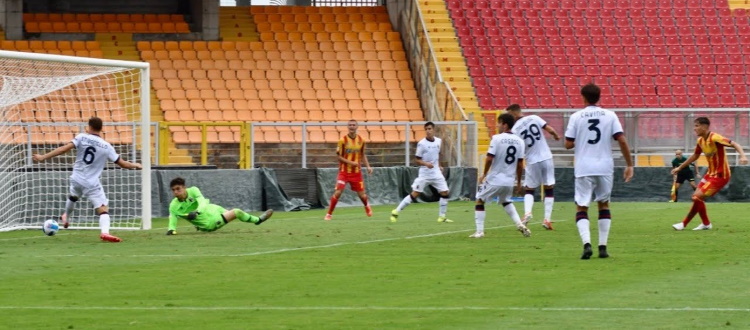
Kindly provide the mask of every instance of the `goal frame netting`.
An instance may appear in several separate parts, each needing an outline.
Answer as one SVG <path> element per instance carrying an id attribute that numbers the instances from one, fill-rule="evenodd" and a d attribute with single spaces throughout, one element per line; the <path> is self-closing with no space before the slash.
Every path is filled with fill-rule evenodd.
<path id="1" fill-rule="evenodd" d="M 39 150 L 32 135 L 47 127 L 65 126 L 67 130 L 82 131 L 88 118 L 74 121 L 52 118 L 43 123 L 36 116 L 32 121 L 22 112 L 26 102 L 40 102 L 37 98 L 46 98 L 56 92 L 78 93 L 79 83 L 92 85 L 108 83 L 107 88 L 115 91 L 115 102 L 125 103 L 119 99 L 122 91 L 131 88 L 128 106 L 121 106 L 132 110 L 122 117 L 131 119 L 109 122 L 105 121 L 104 129 L 109 129 L 117 134 L 126 135 L 120 129 L 124 127 L 128 137 L 121 145 L 129 151 L 125 154 L 118 151 L 123 159 L 140 163 L 142 170 L 111 180 L 103 180 L 107 171 L 126 171 L 109 162 L 102 176 L 102 184 L 111 206 L 112 229 L 117 230 L 151 229 L 151 140 L 152 128 L 150 116 L 150 88 L 149 63 L 47 54 L 6 51 L 0 50 L 0 96 L 12 96 L 0 101 L 0 152 L 7 153 L 6 160 L 0 159 L 0 190 L 5 190 L 6 197 L 0 197 L 8 203 L 5 207 L 0 207 L 0 232 L 24 229 L 39 229 L 45 220 L 51 218 L 52 213 L 63 214 L 63 206 L 68 196 L 69 178 L 72 171 L 71 157 L 75 158 L 75 148 L 64 155 L 67 159 L 52 170 L 36 167 L 31 160 L 33 153 L 45 153 L 70 141 L 66 140 L 44 144 L 47 150 Z M 84 198 L 77 203 L 70 229 L 98 229 L 98 223 L 92 219 L 93 209 L 89 201 Z M 118 223 L 117 205 L 124 194 L 116 188 L 117 183 L 124 180 L 133 185 L 129 192 L 141 196 L 127 196 L 128 211 L 120 214 L 120 218 L 128 218 Z M 85 116 L 89 113 L 103 112 L 110 113 L 110 107 L 90 102 L 100 108 L 79 112 Z M 54 179 L 44 178 L 32 185 L 23 180 L 35 180 L 35 176 L 42 177 L 51 172 L 57 172 Z M 87 220 L 77 226 L 75 214 L 85 214 Z M 46 190 L 56 192 L 38 195 L 51 181 L 54 186 Z M 60 77 L 50 76 L 54 68 L 62 68 Z M 91 69 L 82 73 L 76 73 L 78 68 Z M 18 61 L 19 67 L 10 66 L 14 61 Z M 105 91 L 104 86 L 91 89 Z M 28 80 L 28 87 L 19 81 Z M 28 96 L 19 94 L 27 91 Z M 66 108 L 63 99 L 61 107 Z M 37 74 L 36 68 L 42 68 Z"/>

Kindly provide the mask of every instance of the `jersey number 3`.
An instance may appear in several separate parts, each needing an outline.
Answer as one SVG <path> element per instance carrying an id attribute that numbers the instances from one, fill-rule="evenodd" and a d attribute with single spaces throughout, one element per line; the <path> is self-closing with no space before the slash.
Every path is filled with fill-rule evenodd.
<path id="1" fill-rule="evenodd" d="M 588 122 L 590 124 L 588 128 L 591 131 L 595 132 L 596 136 L 593 140 L 589 139 L 587 142 L 590 144 L 597 144 L 601 139 L 601 132 L 599 128 L 596 126 L 600 123 L 600 119 L 589 119 Z"/>

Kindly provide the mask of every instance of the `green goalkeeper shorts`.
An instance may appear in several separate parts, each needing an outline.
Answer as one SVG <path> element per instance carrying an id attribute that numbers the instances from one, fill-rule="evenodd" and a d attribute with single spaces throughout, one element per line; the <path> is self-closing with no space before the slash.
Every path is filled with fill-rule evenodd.
<path id="1" fill-rule="evenodd" d="M 204 210 L 198 215 L 196 219 L 193 223 L 199 231 L 205 231 L 209 232 L 214 231 L 220 228 L 226 224 L 223 219 L 222 215 L 226 210 L 222 207 L 218 205 L 212 204 L 208 204 Z"/>

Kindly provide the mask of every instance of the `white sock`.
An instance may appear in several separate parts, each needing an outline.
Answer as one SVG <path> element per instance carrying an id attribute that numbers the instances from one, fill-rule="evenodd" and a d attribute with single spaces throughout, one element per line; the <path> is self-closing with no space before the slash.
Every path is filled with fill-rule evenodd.
<path id="1" fill-rule="evenodd" d="M 405 208 L 412 202 L 412 198 L 411 195 L 407 195 L 400 203 L 397 207 L 396 210 L 399 212 Z"/>
<path id="2" fill-rule="evenodd" d="M 486 213 L 485 211 L 479 211 L 475 210 L 475 217 L 476 231 L 479 232 L 483 232 L 484 230 L 484 224 Z"/>
<path id="3" fill-rule="evenodd" d="M 545 197 L 544 200 L 545 211 L 545 215 L 544 219 L 552 221 L 551 220 L 551 216 L 553 208 L 554 201 L 554 197 Z"/>
<path id="4" fill-rule="evenodd" d="M 519 216 L 515 207 L 512 203 L 508 203 L 510 204 L 505 205 L 504 208 L 506 212 L 511 218 L 512 221 L 518 226 L 522 225 L 521 222 L 520 216 Z"/>
<path id="5" fill-rule="evenodd" d="M 610 231 L 611 219 L 599 219 L 598 221 L 599 239 L 599 245 L 607 245 L 609 232 Z"/>
<path id="6" fill-rule="evenodd" d="M 75 202 L 74 202 L 69 199 L 67 201 L 66 199 L 65 210 L 65 214 L 67 215 L 68 219 L 70 218 L 73 211 L 75 207 Z"/>
<path id="7" fill-rule="evenodd" d="M 534 199 L 534 198 L 533 194 L 525 194 L 524 197 L 524 207 L 525 215 L 527 214 L 531 214 L 533 209 Z"/>
<path id="8" fill-rule="evenodd" d="M 581 219 L 576 222 L 577 227 L 583 244 L 589 243 L 590 245 L 590 237 L 589 220 L 587 219 Z"/>
<path id="9" fill-rule="evenodd" d="M 100 219 L 99 220 L 101 232 L 103 234 L 109 234 L 110 224 L 110 218 L 109 214 L 105 213 L 100 215 Z"/>
<path id="10" fill-rule="evenodd" d="M 439 201 L 439 216 L 441 217 L 445 217 L 447 210 L 448 203 L 448 199 L 446 198 L 441 197 Z"/>

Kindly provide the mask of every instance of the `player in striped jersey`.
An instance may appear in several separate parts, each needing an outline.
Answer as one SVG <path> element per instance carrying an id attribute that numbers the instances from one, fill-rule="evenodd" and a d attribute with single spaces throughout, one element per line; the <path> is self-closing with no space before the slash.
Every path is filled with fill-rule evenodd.
<path id="1" fill-rule="evenodd" d="M 372 216 L 372 210 L 369 204 L 365 189 L 361 168 L 361 163 L 366 166 L 368 174 L 372 174 L 373 170 L 370 166 L 365 153 L 365 141 L 361 136 L 357 134 L 358 124 L 356 120 L 350 120 L 348 123 L 348 134 L 344 136 L 339 140 L 336 152 L 339 162 L 339 171 L 334 192 L 330 200 L 329 208 L 324 220 L 332 220 L 332 214 L 341 195 L 348 182 L 351 189 L 356 192 L 363 203 L 368 217 Z"/>
<path id="2" fill-rule="evenodd" d="M 701 153 L 704 153 L 708 162 L 708 170 L 704 175 L 692 197 L 693 203 L 691 208 L 687 215 L 682 222 L 673 225 L 674 230 L 683 230 L 696 214 L 700 215 L 702 223 L 692 230 L 708 230 L 713 227 L 707 215 L 704 198 L 712 196 L 722 189 L 729 181 L 731 173 L 726 153 L 726 147 L 730 146 L 736 150 L 740 156 L 739 160 L 741 165 L 749 164 L 741 146 L 738 143 L 709 130 L 710 124 L 710 120 L 706 117 L 699 117 L 694 120 L 694 131 L 698 137 L 694 154 L 680 165 L 672 170 L 673 175 L 678 173 L 700 157 Z"/>

